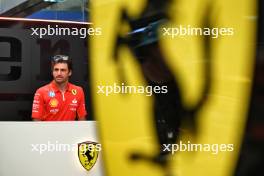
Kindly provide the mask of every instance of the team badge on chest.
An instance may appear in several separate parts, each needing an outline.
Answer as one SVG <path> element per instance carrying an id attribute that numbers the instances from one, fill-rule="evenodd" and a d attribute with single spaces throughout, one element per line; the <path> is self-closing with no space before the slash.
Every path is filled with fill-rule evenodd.
<path id="1" fill-rule="evenodd" d="M 76 95 L 77 94 L 77 90 L 76 89 L 72 89 L 71 91 L 73 95 Z"/>

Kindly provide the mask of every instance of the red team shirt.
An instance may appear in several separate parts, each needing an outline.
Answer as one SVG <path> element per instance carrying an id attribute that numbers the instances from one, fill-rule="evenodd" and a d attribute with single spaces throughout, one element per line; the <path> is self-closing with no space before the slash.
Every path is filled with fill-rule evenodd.
<path id="1" fill-rule="evenodd" d="M 53 80 L 52 82 L 38 89 L 35 94 L 33 103 L 32 108 L 32 118 L 44 121 L 73 121 L 76 117 L 76 112 L 78 115 L 78 117 L 85 117 L 87 114 L 85 107 L 85 101 L 83 89 L 81 87 L 68 83 L 67 86 L 66 91 L 63 93 L 58 89 Z"/>

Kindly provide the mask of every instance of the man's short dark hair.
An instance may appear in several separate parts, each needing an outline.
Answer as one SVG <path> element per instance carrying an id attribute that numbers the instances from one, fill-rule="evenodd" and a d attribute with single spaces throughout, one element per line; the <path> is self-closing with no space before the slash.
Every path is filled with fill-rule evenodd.
<path id="1" fill-rule="evenodd" d="M 56 55 L 52 57 L 51 64 L 51 69 L 53 70 L 54 65 L 58 63 L 66 63 L 68 66 L 69 71 L 72 71 L 72 62 L 70 58 L 68 57 L 70 56 L 64 55 Z"/>

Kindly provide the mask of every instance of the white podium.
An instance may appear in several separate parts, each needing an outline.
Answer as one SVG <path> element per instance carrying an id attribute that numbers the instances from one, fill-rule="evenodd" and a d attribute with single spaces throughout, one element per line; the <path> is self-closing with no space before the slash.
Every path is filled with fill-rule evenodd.
<path id="1" fill-rule="evenodd" d="M 87 171 L 80 163 L 78 155 L 78 144 L 86 141 L 99 142 L 96 133 L 96 122 L 92 121 L 73 121 L 71 122 L 0 122 L 0 176 L 61 176 L 59 175 L 68 176 L 103 176 L 102 157 L 102 151 L 100 151 L 97 161 L 90 171 Z"/>

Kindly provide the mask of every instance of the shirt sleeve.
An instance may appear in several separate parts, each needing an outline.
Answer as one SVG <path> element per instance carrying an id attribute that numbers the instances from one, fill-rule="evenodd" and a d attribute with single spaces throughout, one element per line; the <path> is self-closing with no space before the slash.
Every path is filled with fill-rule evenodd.
<path id="1" fill-rule="evenodd" d="M 32 118 L 35 119 L 42 120 L 43 115 L 44 111 L 44 103 L 43 96 L 39 90 L 37 90 L 34 96 L 34 98 L 32 106 Z"/>
<path id="2" fill-rule="evenodd" d="M 86 117 L 87 113 L 85 105 L 85 98 L 84 93 L 82 87 L 80 90 L 80 101 L 77 111 L 79 121 L 80 120 L 81 120 L 80 118 Z"/>

